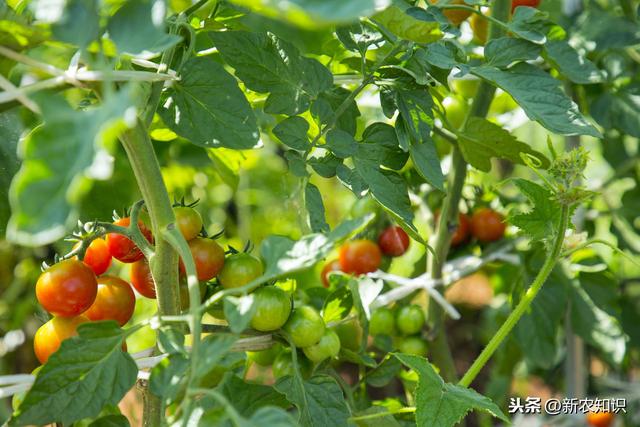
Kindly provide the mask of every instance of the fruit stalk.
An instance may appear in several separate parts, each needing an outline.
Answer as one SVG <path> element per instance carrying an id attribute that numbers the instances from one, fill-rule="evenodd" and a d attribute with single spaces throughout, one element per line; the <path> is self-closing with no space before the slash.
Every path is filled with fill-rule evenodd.
<path id="1" fill-rule="evenodd" d="M 448 190 L 438 221 L 433 255 L 428 260 L 428 269 L 433 279 L 441 279 L 443 267 L 451 245 L 451 233 L 448 226 L 458 215 L 458 208 L 467 172 L 467 163 L 464 159 L 458 146 L 454 146 L 452 153 L 452 164 L 448 182 Z M 457 377 L 453 360 L 445 335 L 442 331 L 444 322 L 444 311 L 438 304 L 429 304 L 429 323 L 436 332 L 434 339 L 431 345 L 431 357 L 440 368 L 444 379 L 448 381 L 454 381 Z M 482 81 L 479 86 L 463 128 L 470 117 L 486 117 L 496 89 L 489 83 Z M 492 12 L 492 18 L 499 21 L 508 21 L 511 4 L 510 0 L 497 0 L 493 3 Z M 489 27 L 489 40 L 500 37 L 505 33 L 502 26 L 494 25 L 492 20 Z"/>
<path id="2" fill-rule="evenodd" d="M 553 269 L 557 261 L 561 256 L 565 233 L 569 223 L 569 207 L 563 204 L 561 215 L 561 219 L 552 249 L 548 254 L 546 259 L 541 269 L 522 299 L 489 342 L 459 382 L 461 386 L 468 387 L 504 340 L 515 326 L 524 313 L 527 311 Z"/>

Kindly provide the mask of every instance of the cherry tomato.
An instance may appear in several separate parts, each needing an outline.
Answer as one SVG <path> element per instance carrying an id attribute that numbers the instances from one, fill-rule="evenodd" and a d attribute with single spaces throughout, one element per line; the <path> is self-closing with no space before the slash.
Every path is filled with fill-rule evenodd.
<path id="1" fill-rule="evenodd" d="M 285 349 L 276 357 L 272 365 L 272 371 L 274 378 L 278 379 L 285 376 L 294 374 L 294 370 L 292 356 L 290 349 Z M 301 375 L 305 378 L 307 378 L 311 375 L 313 368 L 312 363 L 299 352 L 297 355 L 297 360 Z"/>
<path id="2" fill-rule="evenodd" d="M 347 273 L 359 275 L 369 273 L 377 270 L 381 263 L 382 259 L 382 255 L 380 249 L 377 244 L 369 240 L 361 239 L 363 240 L 356 240 L 343 244 L 339 252 L 339 260 L 342 271 Z"/>
<path id="3" fill-rule="evenodd" d="M 88 318 L 84 316 L 78 316 L 74 317 L 54 317 L 39 328 L 34 337 L 34 350 L 37 358 L 42 364 L 46 363 L 50 356 L 58 350 L 62 341 L 70 337 L 77 335 L 77 326 L 82 323 L 89 322 Z"/>
<path id="4" fill-rule="evenodd" d="M 586 417 L 587 422 L 589 426 L 596 427 L 610 427 L 613 423 L 615 416 L 612 412 L 589 412 Z"/>
<path id="5" fill-rule="evenodd" d="M 95 238 L 89 245 L 82 261 L 90 267 L 94 272 L 96 276 L 98 276 L 106 272 L 111 265 L 112 257 L 106 242 L 103 238 Z M 74 249 L 81 245 L 79 241 L 74 247 Z"/>
<path id="6" fill-rule="evenodd" d="M 470 25 L 473 31 L 475 38 L 478 43 L 482 45 L 486 44 L 488 37 L 488 20 L 484 17 L 474 13 L 470 20 Z"/>
<path id="7" fill-rule="evenodd" d="M 513 13 L 518 6 L 526 6 L 530 7 L 537 8 L 541 2 L 541 0 L 512 0 L 511 9 L 511 13 Z"/>
<path id="8" fill-rule="evenodd" d="M 354 318 L 350 320 L 339 324 L 333 327 L 333 329 L 337 334 L 340 340 L 341 347 L 357 352 L 359 351 L 362 343 L 363 335 L 363 330 L 358 320 Z"/>
<path id="9" fill-rule="evenodd" d="M 229 256 L 225 261 L 224 266 L 218 276 L 219 283 L 226 289 L 235 288 L 243 286 L 262 275 L 264 270 L 261 260 L 247 253 L 239 253 Z"/>
<path id="10" fill-rule="evenodd" d="M 470 219 L 466 214 L 460 213 L 458 215 L 458 223 L 456 228 L 454 229 L 451 240 L 451 244 L 453 247 L 458 246 L 464 243 L 468 240 L 470 233 Z M 439 212 L 436 212 L 435 216 L 436 224 L 439 216 Z"/>
<path id="11" fill-rule="evenodd" d="M 303 348 L 304 353 L 308 359 L 316 363 L 319 363 L 328 358 L 332 358 L 337 356 L 340 350 L 341 343 L 338 335 L 332 329 L 326 329 L 323 335 L 316 344 Z"/>
<path id="12" fill-rule="evenodd" d="M 191 207 L 183 206 L 173 207 L 174 214 L 176 218 L 176 223 L 181 233 L 186 240 L 190 240 L 196 238 L 202 229 L 203 225 L 203 221 L 200 213 Z"/>
<path id="13" fill-rule="evenodd" d="M 252 294 L 254 297 L 254 306 L 256 310 L 251 320 L 250 324 L 252 328 L 262 332 L 273 331 L 281 328 L 286 322 L 291 312 L 292 305 L 290 296 L 283 290 L 274 286 L 266 286 L 258 289 Z"/>
<path id="14" fill-rule="evenodd" d="M 425 323 L 425 318 L 424 313 L 421 307 L 417 305 L 408 305 L 399 309 L 396 318 L 396 325 L 399 331 L 404 335 L 412 335 L 421 331 Z"/>
<path id="15" fill-rule="evenodd" d="M 386 307 L 380 307 L 373 311 L 370 318 L 369 327 L 369 333 L 371 336 L 380 335 L 393 335 L 395 330 L 395 318 L 394 314 L 392 310 Z"/>
<path id="16" fill-rule="evenodd" d="M 67 317 L 77 316 L 87 310 L 94 302 L 97 292 L 97 281 L 93 270 L 79 260 L 69 259 L 53 265 L 40 275 L 36 284 L 36 296 L 41 305 L 54 316 Z"/>
<path id="17" fill-rule="evenodd" d="M 148 262 L 145 258 L 132 264 L 130 272 L 130 279 L 131 283 L 138 293 L 148 298 L 156 299 L 155 283 L 152 276 Z"/>
<path id="18" fill-rule="evenodd" d="M 401 339 L 398 345 L 398 350 L 402 353 L 425 357 L 428 349 L 425 340 L 418 336 L 410 336 Z"/>
<path id="19" fill-rule="evenodd" d="M 261 366 L 268 366 L 273 364 L 275 359 L 282 351 L 282 347 L 279 343 L 275 343 L 272 347 L 264 350 L 252 352 L 250 351 L 247 352 L 247 359 Z"/>
<path id="20" fill-rule="evenodd" d="M 448 9 L 450 10 L 443 10 L 443 14 L 456 26 L 460 25 L 463 21 L 467 19 L 471 13 L 471 12 L 464 10 Z M 453 0 L 448 3 L 456 6 L 456 4 L 461 5 L 465 5 L 464 0 Z M 439 0 L 429 0 L 430 3 L 435 4 Z"/>
<path id="21" fill-rule="evenodd" d="M 322 270 L 321 274 L 321 278 L 324 288 L 328 288 L 330 285 L 328 276 L 330 272 L 335 271 L 341 271 L 341 267 L 340 262 L 337 258 L 326 263 Z"/>
<path id="22" fill-rule="evenodd" d="M 139 248 L 127 237 L 123 235 L 115 233 L 109 233 L 106 237 L 106 241 L 110 252 L 113 257 L 124 263 L 133 263 L 143 258 L 143 255 Z M 142 233 L 149 242 L 152 242 L 152 237 L 151 233 L 147 228 L 142 221 L 138 221 L 138 225 Z M 130 218 L 127 217 L 115 220 L 114 224 L 123 227 L 128 227 L 130 224 Z"/>
<path id="23" fill-rule="evenodd" d="M 322 318 L 316 310 L 309 306 L 302 306 L 294 309 L 288 319 L 283 328 L 290 336 L 294 346 L 304 348 L 316 344 L 324 334 L 325 328 L 325 324 Z"/>
<path id="24" fill-rule="evenodd" d="M 224 249 L 213 239 L 197 237 L 188 242 L 191 253 L 195 263 L 197 276 L 199 281 L 208 281 L 214 278 L 223 268 L 225 262 Z M 184 274 L 184 266 L 182 262 L 180 264 L 180 269 Z"/>
<path id="25" fill-rule="evenodd" d="M 481 242 L 492 242 L 501 239 L 504 235 L 506 228 L 506 223 L 504 222 L 504 218 L 500 213 L 488 208 L 481 208 L 475 211 L 471 219 L 471 233 Z"/>
<path id="26" fill-rule="evenodd" d="M 410 243 L 410 239 L 406 232 L 400 226 L 389 226 L 381 233 L 378 239 L 378 244 L 383 254 L 394 257 L 403 255 L 407 250 Z"/>
<path id="27" fill-rule="evenodd" d="M 130 284 L 119 278 L 112 276 L 103 276 L 97 279 L 98 285 L 98 290 L 96 298 L 94 302 L 88 310 L 83 314 L 92 321 L 107 320 L 115 320 L 121 326 L 127 323 L 132 316 L 135 306 L 135 296 Z"/>

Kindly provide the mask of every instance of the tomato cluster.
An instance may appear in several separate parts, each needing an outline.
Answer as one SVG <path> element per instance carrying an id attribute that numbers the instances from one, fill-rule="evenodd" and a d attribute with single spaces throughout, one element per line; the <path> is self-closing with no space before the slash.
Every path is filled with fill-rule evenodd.
<path id="1" fill-rule="evenodd" d="M 383 336 L 392 338 L 395 345 L 400 352 L 422 356 L 426 356 L 427 350 L 426 340 L 422 338 L 421 333 L 426 323 L 424 312 L 420 306 L 413 304 L 391 308 L 387 307 L 381 307 L 373 311 L 369 324 L 369 333 L 372 337 Z"/>
<path id="2" fill-rule="evenodd" d="M 480 243 L 488 243 L 500 240 L 504 237 L 507 225 L 502 214 L 490 208 L 483 207 L 475 210 L 471 216 L 459 212 L 457 224 L 452 232 L 451 239 L 451 245 L 454 247 L 460 246 L 468 242 L 472 236 Z M 439 215 L 437 211 L 434 217 L 436 223 Z"/>

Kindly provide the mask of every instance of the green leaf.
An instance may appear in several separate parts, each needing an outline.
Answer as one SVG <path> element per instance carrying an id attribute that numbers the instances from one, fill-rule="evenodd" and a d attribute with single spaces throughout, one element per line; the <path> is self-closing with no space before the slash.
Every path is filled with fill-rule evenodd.
<path id="1" fill-rule="evenodd" d="M 570 293 L 571 303 L 571 316 L 574 333 L 582 338 L 588 343 L 598 349 L 605 360 L 615 366 L 619 366 L 623 361 L 626 351 L 626 342 L 627 338 L 620 325 L 618 319 L 599 307 L 595 300 L 591 297 L 587 291 L 580 286 L 580 283 L 574 283 Z"/>
<path id="2" fill-rule="evenodd" d="M 380 364 L 366 374 L 365 378 L 368 385 L 375 387 L 384 387 L 401 371 L 401 362 L 395 357 L 387 356 Z"/>
<path id="3" fill-rule="evenodd" d="M 517 7 L 511 19 L 507 24 L 511 32 L 524 39 L 537 44 L 542 44 L 546 42 L 547 27 L 551 25 L 547 18 L 547 14 L 535 8 L 519 6 L 521 7 Z"/>
<path id="4" fill-rule="evenodd" d="M 396 5 L 392 5 L 383 11 L 378 13 L 373 17 L 375 21 L 381 24 L 394 34 L 403 39 L 421 43 L 430 43 L 439 40 L 442 36 L 438 22 L 430 22 L 418 19 L 415 17 L 406 13 Z"/>
<path id="5" fill-rule="evenodd" d="M 421 176 L 430 184 L 435 188 L 441 191 L 444 191 L 444 176 L 442 172 L 440 161 L 434 142 L 429 136 L 423 143 L 411 142 L 410 149 L 410 155 L 416 169 Z"/>
<path id="6" fill-rule="evenodd" d="M 458 46 L 453 42 L 449 40 L 443 40 L 429 44 L 424 50 L 417 54 L 417 55 L 430 64 L 441 69 L 449 70 L 457 66 L 459 66 L 461 61 L 464 60 L 464 54 Z"/>
<path id="7" fill-rule="evenodd" d="M 561 208 L 557 201 L 554 200 L 550 191 L 543 187 L 533 182 L 520 178 L 516 178 L 511 180 L 525 196 L 530 200 L 531 208 L 528 212 L 512 211 L 509 215 L 507 222 L 519 228 L 534 241 L 544 241 L 548 239 L 552 239 L 556 232 L 560 219 Z"/>
<path id="8" fill-rule="evenodd" d="M 9 205 L 9 188 L 11 181 L 21 165 L 17 156 L 18 142 L 23 129 L 20 120 L 16 111 L 10 111 L 0 114 L 0 133 L 3 137 L 3 141 L 0 145 L 0 236 L 4 236 L 6 229 L 6 225 L 11 213 Z"/>
<path id="9" fill-rule="evenodd" d="M 526 40 L 510 37 L 501 38 L 490 40 L 485 47 L 484 53 L 487 64 L 495 67 L 502 68 L 506 67 L 515 62 L 534 60 L 538 58 L 542 51 L 542 47 Z"/>
<path id="10" fill-rule="evenodd" d="M 244 381 L 235 374 L 229 374 L 225 379 L 218 387 L 219 391 L 232 402 L 234 407 L 238 412 L 247 416 L 252 416 L 255 414 L 259 414 L 262 407 L 271 406 L 286 408 L 288 404 L 284 396 L 276 391 L 273 387 Z"/>
<path id="11" fill-rule="evenodd" d="M 217 334 L 215 335 L 207 335 L 202 341 L 199 350 L 199 363 L 198 363 L 194 374 L 195 378 L 201 378 L 207 375 L 218 364 L 231 349 L 237 338 L 235 335 L 229 335 Z"/>
<path id="12" fill-rule="evenodd" d="M 580 112 L 577 105 L 561 90 L 559 81 L 535 66 L 527 63 L 518 63 L 506 71 L 490 66 L 484 66 L 473 68 L 472 73 L 498 86 L 510 94 L 523 109 L 528 116 L 553 132 L 563 135 L 589 135 L 600 139 L 601 133 L 588 122 Z M 536 90 L 532 91 L 533 86 Z"/>
<path id="13" fill-rule="evenodd" d="M 245 296 L 235 297 L 229 296 L 225 297 L 223 307 L 225 318 L 228 322 L 230 328 L 233 333 L 239 333 L 245 330 L 248 326 L 255 312 L 256 308 L 254 304 L 254 300 L 253 295 L 243 295 Z"/>
<path id="14" fill-rule="evenodd" d="M 545 50 L 547 59 L 565 76 L 574 83 L 581 84 L 591 84 L 603 82 L 603 74 L 591 61 L 578 54 L 578 53 L 566 40 L 558 40 L 556 41 L 550 41 L 545 44 Z"/>
<path id="15" fill-rule="evenodd" d="M 41 108 L 44 124 L 34 129 L 26 138 L 21 148 L 22 167 L 13 179 L 10 191 L 12 214 L 7 231 L 7 237 L 17 243 L 29 246 L 39 246 L 53 242 L 65 236 L 69 228 L 75 225 L 78 215 L 76 207 L 90 188 L 90 178 L 108 179 L 111 174 L 111 159 L 104 149 L 105 144 L 113 141 L 125 126 L 124 119 L 125 111 L 132 106 L 128 90 L 123 90 L 116 95 L 106 95 L 102 105 L 82 111 L 74 111 L 63 97 L 49 93 L 43 93 L 35 98 Z"/>
<path id="16" fill-rule="evenodd" d="M 526 144 L 519 141 L 507 131 L 503 129 L 499 126 L 485 119 L 475 117 L 471 117 L 468 121 L 463 131 L 459 136 L 459 145 L 464 158 L 468 162 L 473 166 L 485 172 L 491 171 L 491 158 L 502 158 L 518 164 L 524 164 L 520 154 L 525 153 L 537 159 L 540 168 L 548 168 L 549 162 L 543 154 L 534 150 Z"/>
<path id="17" fill-rule="evenodd" d="M 41 425 L 57 422 L 68 424 L 81 419 L 97 416 L 105 405 L 116 405 L 135 383 L 138 370 L 134 361 L 128 353 L 122 351 L 122 344 L 126 334 L 114 321 L 84 323 L 78 327 L 79 336 L 62 341 L 59 351 L 53 354 L 39 372 L 33 385 L 20 405 L 15 411 L 9 423 L 14 426 L 23 425 Z"/>
<path id="18" fill-rule="evenodd" d="M 348 420 L 350 413 L 341 389 L 334 379 L 325 375 L 317 375 L 306 381 L 298 381 L 289 375 L 278 380 L 274 386 L 276 390 L 285 395 L 287 399 L 297 407 L 299 415 L 299 421 L 302 426 L 348 426 Z"/>
<path id="19" fill-rule="evenodd" d="M 308 183 L 305 187 L 305 204 L 309 217 L 309 221 L 310 227 L 313 232 L 327 233 L 330 229 L 325 218 L 325 210 L 320 191 L 313 183 Z"/>
<path id="20" fill-rule="evenodd" d="M 297 151 L 293 150 L 287 150 L 284 154 L 284 156 L 287 161 L 289 168 L 290 172 L 294 175 L 300 178 L 304 178 L 310 176 L 306 168 L 306 164 L 304 159 L 301 153 Z"/>
<path id="21" fill-rule="evenodd" d="M 394 128 L 386 123 L 376 122 L 367 127 L 364 131 L 362 137 L 362 143 L 358 144 L 355 156 L 358 159 L 378 164 L 391 169 L 398 170 L 402 168 L 406 163 L 408 157 L 407 153 L 400 149 L 399 142 Z"/>
<path id="22" fill-rule="evenodd" d="M 175 132 L 197 145 L 205 147 L 224 147 L 236 149 L 248 149 L 254 147 L 259 139 L 259 132 L 254 114 L 242 91 L 238 87 L 237 82 L 220 64 L 207 57 L 196 57 L 189 60 L 183 65 L 180 81 L 175 83 L 166 100 L 158 111 L 164 122 Z"/>
<path id="23" fill-rule="evenodd" d="M 307 135 L 309 128 L 309 123 L 303 118 L 299 116 L 292 116 L 294 117 L 289 117 L 277 124 L 273 129 L 273 133 L 281 142 L 294 149 L 301 151 L 306 151 L 310 146 L 309 139 Z"/>
<path id="24" fill-rule="evenodd" d="M 356 420 L 355 423 L 358 427 L 400 427 L 401 425 L 393 416 L 388 414 L 388 410 L 386 408 L 379 406 L 372 406 L 363 411 L 359 412 L 354 416 L 362 416 L 380 414 L 386 414 L 388 415 L 379 415 L 374 418 L 370 418 L 366 419 Z"/>
<path id="25" fill-rule="evenodd" d="M 228 185 L 234 192 L 237 190 L 239 182 L 239 171 L 244 158 L 242 153 L 235 150 L 220 147 L 220 148 L 206 150 L 212 162 L 217 173 L 224 183 Z"/>
<path id="26" fill-rule="evenodd" d="M 34 47 L 42 43 L 47 39 L 49 35 L 47 30 L 41 26 L 34 25 L 22 15 L 17 15 L 12 9 L 8 7 L 0 10 L 0 45 L 15 51 L 20 51 Z M 4 69 L 1 71 L 10 71 Z"/>
<path id="27" fill-rule="evenodd" d="M 66 3 L 63 14 L 57 22 L 52 27 L 53 35 L 59 40 L 76 45 L 83 48 L 89 45 L 92 41 L 97 40 L 100 35 L 100 22 L 99 9 L 96 0 L 71 0 Z"/>
<path id="28" fill-rule="evenodd" d="M 333 75 L 316 60 L 302 56 L 296 47 L 272 34 L 251 33 L 242 31 L 210 32 L 215 45 L 226 62 L 235 69 L 236 74 L 249 89 L 263 93 L 271 93 L 265 104 L 265 111 L 270 113 L 293 115 L 307 110 L 311 99 L 315 99 L 319 93 L 332 87 Z"/>
<path id="29" fill-rule="evenodd" d="M 343 164 L 339 164 L 336 169 L 337 176 L 341 183 L 355 194 L 358 198 L 362 197 L 369 188 L 367 184 L 357 171 Z"/>
<path id="30" fill-rule="evenodd" d="M 428 361 L 421 357 L 405 354 L 394 354 L 403 364 L 417 372 L 419 378 L 415 396 L 416 416 L 416 423 L 418 427 L 454 427 L 470 410 L 479 410 L 487 413 L 506 422 L 510 421 L 499 408 L 488 398 L 471 389 L 449 383 L 445 383 Z"/>
<path id="31" fill-rule="evenodd" d="M 109 415 L 99 418 L 91 423 L 88 427 L 129 427 L 130 425 L 128 419 L 123 415 Z"/>
<path id="32" fill-rule="evenodd" d="M 407 129 L 414 141 L 425 141 L 428 137 L 433 126 L 433 116 L 432 109 L 434 105 L 431 96 L 427 90 L 421 89 L 405 89 L 401 88 L 396 91 L 396 105 L 407 126 Z"/>
<path id="33" fill-rule="evenodd" d="M 315 101 L 311 104 L 310 111 L 319 123 L 326 124 L 333 118 L 336 111 L 343 102 L 345 102 L 352 92 L 342 87 L 336 87 L 321 93 Z M 357 129 L 357 118 L 361 115 L 355 100 L 352 100 L 346 104 L 346 109 L 338 116 L 333 129 L 340 129 L 354 136 Z"/>
<path id="34" fill-rule="evenodd" d="M 322 311 L 323 321 L 327 323 L 338 321 L 347 317 L 353 307 L 353 299 L 351 293 L 347 287 L 341 287 L 331 293 L 325 301 Z"/>
<path id="35" fill-rule="evenodd" d="M 152 393 L 157 396 L 167 405 L 174 401 L 180 392 L 184 390 L 186 386 L 186 374 L 189 367 L 189 360 L 185 355 L 177 353 L 171 355 L 152 368 L 149 383 L 149 388 Z"/>
<path id="36" fill-rule="evenodd" d="M 179 42 L 182 37 L 166 33 L 164 23 L 166 7 L 162 0 L 132 0 L 126 2 L 110 19 L 107 26 L 110 38 L 114 41 L 120 52 L 134 55 L 143 54 L 147 55 L 161 52 Z"/>
<path id="37" fill-rule="evenodd" d="M 260 407 L 251 417 L 248 421 L 247 426 L 262 427 L 262 426 L 277 427 L 297 427 L 297 424 L 292 416 L 283 409 L 276 407 L 267 407 Z"/>
<path id="38" fill-rule="evenodd" d="M 326 136 L 326 147 L 335 154 L 338 158 L 345 158 L 353 156 L 357 151 L 357 143 L 351 134 L 345 131 L 338 129 L 331 129 Z"/>
<path id="39" fill-rule="evenodd" d="M 313 154 L 308 160 L 307 162 L 313 169 L 317 173 L 321 176 L 325 178 L 331 178 L 335 176 L 340 167 L 345 167 L 342 162 L 342 160 L 337 158 L 336 156 L 329 152 L 324 153 L 324 155 L 318 156 Z"/>
<path id="40" fill-rule="evenodd" d="M 602 126 L 606 128 L 615 128 L 628 135 L 640 138 L 640 91 L 635 91 L 623 89 L 613 93 L 606 92 L 596 98 L 591 107 L 591 113 L 594 119 Z"/>

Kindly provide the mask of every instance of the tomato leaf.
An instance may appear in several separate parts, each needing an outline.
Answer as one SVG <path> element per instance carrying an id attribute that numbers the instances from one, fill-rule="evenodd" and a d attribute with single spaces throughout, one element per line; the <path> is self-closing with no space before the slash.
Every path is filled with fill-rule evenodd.
<path id="1" fill-rule="evenodd" d="M 400 148 L 398 139 L 394 128 L 386 123 L 375 122 L 367 127 L 364 131 L 362 137 L 362 142 L 357 145 L 357 153 L 353 156 L 359 159 L 375 163 L 394 170 L 399 170 L 405 165 L 408 157 L 407 153 Z"/>
<path id="2" fill-rule="evenodd" d="M 293 116 L 287 118 L 276 125 L 273 129 L 273 133 L 281 142 L 294 149 L 301 151 L 307 150 L 310 146 L 309 139 L 307 135 L 309 128 L 309 123 L 303 118 L 299 116 Z"/>
<path id="3" fill-rule="evenodd" d="M 547 28 L 551 25 L 547 19 L 548 15 L 540 10 L 531 7 L 520 6 L 515 9 L 515 11 L 509 22 L 507 24 L 511 32 L 524 39 L 537 44 L 541 44 L 545 43 L 546 39 Z"/>
<path id="4" fill-rule="evenodd" d="M 640 90 L 629 87 L 621 89 L 616 92 L 605 92 L 595 99 L 591 106 L 591 112 L 594 119 L 602 126 L 606 128 L 614 128 L 619 130 L 624 133 L 640 139 Z"/>
<path id="5" fill-rule="evenodd" d="M 408 14 L 395 4 L 382 11 L 372 17 L 379 23 L 383 25 L 394 34 L 403 39 L 421 43 L 429 43 L 440 39 L 442 36 L 438 22 L 431 22 L 419 19 L 414 16 Z"/>
<path id="6" fill-rule="evenodd" d="M 340 129 L 331 129 L 326 136 L 326 143 L 325 147 L 332 151 L 337 157 L 342 158 L 350 157 L 356 154 L 358 147 L 354 137 L 347 132 Z"/>
<path id="7" fill-rule="evenodd" d="M 349 411 L 342 391 L 334 379 L 326 375 L 317 375 L 305 381 L 298 381 L 289 375 L 277 381 L 274 386 L 277 391 L 285 395 L 287 399 L 298 408 L 299 421 L 302 426 L 348 426 Z"/>
<path id="8" fill-rule="evenodd" d="M 187 61 L 182 68 L 181 80 L 174 84 L 167 98 L 158 112 L 166 124 L 175 132 L 197 145 L 205 147 L 224 147 L 238 149 L 250 149 L 258 143 L 259 133 L 255 116 L 244 94 L 238 87 L 236 80 L 218 63 L 207 57 L 196 57 Z M 225 102 L 221 103 L 222 98 Z"/>
<path id="9" fill-rule="evenodd" d="M 116 415 L 109 415 L 101 417 L 92 422 L 88 427 L 129 427 L 130 424 L 127 418 L 123 415 L 114 414 Z"/>
<path id="10" fill-rule="evenodd" d="M 322 311 L 322 316 L 325 323 L 328 323 L 341 320 L 348 316 L 353 306 L 353 299 L 351 293 L 347 287 L 342 287 L 331 293 L 325 301 Z"/>
<path id="11" fill-rule="evenodd" d="M 34 424 L 41 425 L 57 422 L 68 424 L 81 419 L 97 416 L 105 405 L 116 405 L 135 383 L 138 370 L 134 361 L 128 353 L 122 351 L 122 344 L 126 334 L 113 320 L 81 324 L 78 328 L 79 335 L 63 341 L 59 350 L 53 354 L 39 372 L 33 385 L 26 395 L 8 423 L 13 426 Z"/>
<path id="12" fill-rule="evenodd" d="M 560 87 L 561 83 L 544 71 L 529 63 L 519 63 L 505 71 L 491 66 L 482 66 L 471 69 L 472 73 L 498 86 L 510 94 L 523 109 L 529 118 L 538 122 L 543 126 L 553 132 L 563 135 L 588 135 L 600 138 L 601 134 L 593 125 L 588 122 L 580 112 L 577 105 L 568 97 L 564 93 Z M 532 91 L 533 86 L 536 90 Z"/>
<path id="13" fill-rule="evenodd" d="M 235 409 L 246 416 L 252 416 L 259 411 L 261 407 L 270 406 L 285 408 L 289 406 L 287 401 L 283 395 L 277 392 L 274 388 L 270 386 L 243 381 L 240 377 L 232 373 L 226 376 L 224 381 L 218 386 L 218 390 L 232 402 Z"/>
<path id="14" fill-rule="evenodd" d="M 418 356 L 398 353 L 394 355 L 406 366 L 416 371 L 418 375 L 418 385 L 416 391 L 416 423 L 418 427 L 454 427 L 470 410 L 480 410 L 508 423 L 508 419 L 503 413 L 489 398 L 481 395 L 472 389 L 444 382 L 431 365 L 426 359 Z"/>
<path id="15" fill-rule="evenodd" d="M 245 295 L 239 297 L 227 296 L 224 300 L 224 305 L 223 307 L 225 316 L 233 333 L 239 333 L 245 330 L 248 326 L 256 310 L 256 308 L 253 295 Z"/>
<path id="16" fill-rule="evenodd" d="M 534 60 L 538 58 L 542 51 L 542 47 L 526 40 L 508 37 L 501 38 L 490 40 L 485 47 L 484 54 L 488 64 L 495 67 L 502 68 L 506 67 L 515 62 Z"/>
<path id="17" fill-rule="evenodd" d="M 549 190 L 533 182 L 519 178 L 516 178 L 511 180 L 518 188 L 530 201 L 532 207 L 528 212 L 516 211 L 512 211 L 509 215 L 507 222 L 519 228 L 534 241 L 547 241 L 553 238 L 556 232 L 557 226 L 560 220 L 560 215 L 561 209 L 559 203 L 552 199 L 552 195 Z"/>
<path id="18" fill-rule="evenodd" d="M 6 229 L 6 225 L 11 213 L 9 205 L 9 189 L 11 181 L 20 166 L 20 162 L 17 156 L 17 151 L 18 143 L 22 131 L 22 127 L 17 113 L 12 111 L 0 114 L 0 132 L 3 136 L 3 142 L 0 146 L 0 186 L 0 236 L 4 236 Z"/>
<path id="19" fill-rule="evenodd" d="M 388 356 L 382 361 L 376 367 L 367 373 L 365 378 L 367 383 L 368 384 L 374 387 L 384 387 L 400 372 L 402 364 L 397 357 Z"/>
<path id="20" fill-rule="evenodd" d="M 321 194 L 318 188 L 313 183 L 307 183 L 305 190 L 305 205 L 308 215 L 308 219 L 310 227 L 313 232 L 320 232 L 325 233 L 330 230 L 329 226 L 326 221 L 325 214 L 325 210 Z"/>
<path id="21" fill-rule="evenodd" d="M 155 395 L 161 398 L 165 405 L 169 405 L 186 386 L 186 374 L 189 367 L 189 360 L 186 355 L 178 353 L 169 356 L 152 368 L 149 383 L 149 389 Z"/>
<path id="22" fill-rule="evenodd" d="M 534 150 L 526 144 L 519 141 L 507 131 L 503 129 L 499 126 L 485 119 L 474 117 L 470 117 L 463 131 L 459 136 L 460 148 L 464 158 L 473 166 L 485 172 L 489 172 L 491 168 L 490 158 L 501 158 L 506 159 L 518 164 L 523 164 L 521 153 L 529 154 L 537 159 L 541 168 L 546 168 L 550 165 L 548 159 L 541 153 Z"/>
<path id="23" fill-rule="evenodd" d="M 547 59 L 565 76 L 573 82 L 579 84 L 593 84 L 603 82 L 603 73 L 589 60 L 582 56 L 565 40 L 548 41 L 544 46 Z"/>
<path id="24" fill-rule="evenodd" d="M 88 44 L 97 39 L 100 35 L 100 19 L 98 5 L 96 0 L 72 0 L 65 3 L 63 14 L 52 27 L 52 32 L 57 39 L 65 42 L 77 45 L 81 48 L 85 48 Z"/>

